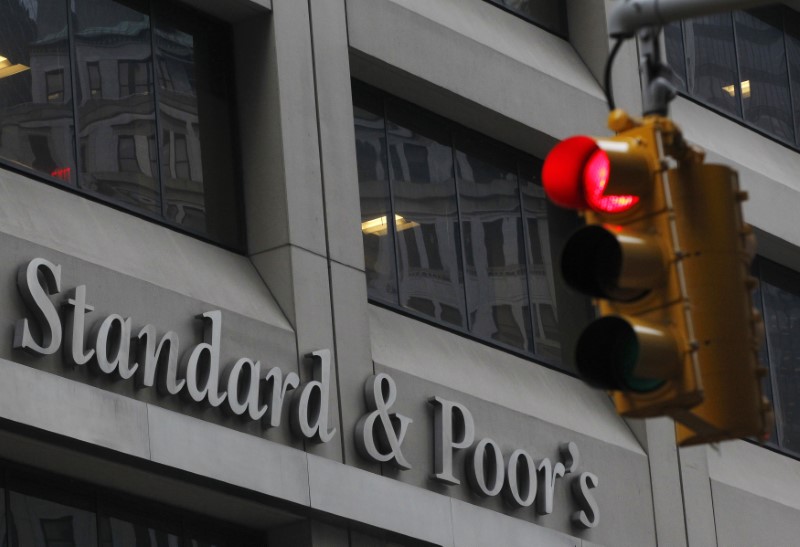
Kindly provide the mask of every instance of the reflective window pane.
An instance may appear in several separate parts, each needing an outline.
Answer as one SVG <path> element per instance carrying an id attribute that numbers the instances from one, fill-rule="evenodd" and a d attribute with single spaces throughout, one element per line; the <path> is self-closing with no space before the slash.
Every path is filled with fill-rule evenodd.
<path id="1" fill-rule="evenodd" d="M 775 378 L 774 383 L 776 390 L 773 396 L 775 402 L 776 418 L 779 423 L 780 444 L 788 449 L 800 454 L 800 373 L 800 338 L 797 334 L 800 330 L 800 274 L 763 259 L 760 264 L 761 278 L 761 289 L 770 369 Z"/>
<path id="2" fill-rule="evenodd" d="M 471 331 L 479 336 L 523 349 L 528 347 L 531 334 L 528 330 L 530 323 L 524 236 L 520 204 L 519 185 L 515 158 L 505 150 L 482 139 L 457 137 L 456 165 L 463 222 L 464 244 L 469 250 L 466 275 L 467 301 Z"/>
<path id="3" fill-rule="evenodd" d="M 149 10 L 146 2 L 127 1 L 123 4 L 112 0 L 83 0 L 73 3 L 75 11 L 75 40 L 78 96 L 78 118 L 79 136 L 86 149 L 80 183 L 81 187 L 128 206 L 154 214 L 161 215 L 161 193 L 158 172 L 153 169 L 154 161 L 150 142 L 156 138 L 155 108 L 151 61 L 152 57 Z M 99 80 L 106 83 L 98 91 Z"/>
<path id="4" fill-rule="evenodd" d="M 233 190 L 235 179 L 235 162 L 232 146 L 220 146 L 221 142 L 231 142 L 233 133 L 231 103 L 231 38 L 226 26 L 208 21 L 170 4 L 155 2 L 154 7 L 155 66 L 158 88 L 158 107 L 161 136 L 161 164 L 166 206 L 165 214 L 168 219 L 191 230 L 214 234 L 222 241 L 235 242 L 242 239 L 236 225 L 226 220 L 237 216 L 237 194 Z"/>
<path id="5" fill-rule="evenodd" d="M 774 413 L 777 417 L 778 413 L 775 410 L 775 391 L 773 388 L 774 375 L 771 370 L 766 335 L 761 341 L 758 354 L 759 364 L 768 369 L 768 373 L 762 380 L 762 387 L 765 396 L 772 404 Z M 753 292 L 753 303 L 755 308 L 763 319 L 764 313 L 763 300 L 761 288 L 763 282 L 759 282 Z M 780 425 L 776 419 L 767 443 L 778 445 L 779 441 L 778 428 Z M 753 264 L 753 275 L 760 278 L 760 265 L 764 260 L 757 256 Z"/>
<path id="6" fill-rule="evenodd" d="M 169 532 L 156 526 L 151 526 L 139 519 L 129 518 L 121 518 L 103 515 L 100 520 L 101 547 L 180 547 L 180 539 L 178 535 Z"/>
<path id="7" fill-rule="evenodd" d="M 453 155 L 450 131 L 442 128 L 438 120 L 404 104 L 388 101 L 388 140 L 390 173 L 395 209 L 395 226 L 398 236 L 399 273 L 401 305 L 458 327 L 465 327 L 460 245 L 457 234 L 458 207 L 453 172 Z M 447 307 L 447 313 L 443 313 L 443 306 Z"/>
<path id="8" fill-rule="evenodd" d="M 689 93 L 694 96 L 730 114 L 741 117 L 740 88 L 736 62 L 732 16 L 728 13 L 702 17 L 686 21 L 684 25 L 685 46 L 687 51 L 687 74 Z"/>
<path id="9" fill-rule="evenodd" d="M 95 513 L 83 509 L 30 495 L 11 491 L 10 496 L 10 510 L 9 537 L 11 547 L 97 547 L 97 528 Z"/>
<path id="10" fill-rule="evenodd" d="M 521 187 L 524 225 L 528 246 L 528 280 L 533 317 L 533 346 L 530 350 L 559 362 L 561 357 L 561 341 L 557 326 L 557 311 L 555 285 L 558 274 L 553 256 L 551 240 L 551 224 L 548 218 L 549 203 L 539 180 L 539 164 L 529 160 L 520 163 Z"/>
<path id="11" fill-rule="evenodd" d="M 667 64 L 672 70 L 677 80 L 675 83 L 678 90 L 686 92 L 687 90 L 686 57 L 683 41 L 683 33 L 681 20 L 667 24 L 663 28 L 665 45 L 665 49 Z"/>
<path id="12" fill-rule="evenodd" d="M 748 12 L 735 12 L 734 16 L 740 72 L 740 89 L 745 121 L 777 137 L 790 142 L 794 142 L 794 133 L 786 58 L 780 8 L 769 8 Z"/>
<path id="13" fill-rule="evenodd" d="M 491 2 L 502 6 L 509 10 L 519 14 L 524 17 L 559 35 L 566 36 L 567 31 L 566 3 L 561 0 L 488 0 Z"/>
<path id="14" fill-rule="evenodd" d="M 785 21 L 787 56 L 793 107 L 794 107 L 793 118 L 795 130 L 795 141 L 796 145 L 800 146 L 800 13 L 789 9 L 785 9 L 784 14 L 786 18 Z"/>
<path id="15" fill-rule="evenodd" d="M 0 7 L 0 159 L 54 177 L 71 184 L 75 184 L 76 176 L 73 142 L 73 113 L 66 3 L 62 0 L 42 0 L 35 2 L 20 0 L 6 0 Z"/>
<path id="16" fill-rule="evenodd" d="M 399 304 L 396 275 L 394 233 L 390 226 L 391 210 L 383 104 L 382 98 L 370 95 L 366 90 L 353 83 L 354 99 L 355 133 L 361 210 L 362 236 L 364 248 L 367 285 L 370 297 L 388 303 Z"/>

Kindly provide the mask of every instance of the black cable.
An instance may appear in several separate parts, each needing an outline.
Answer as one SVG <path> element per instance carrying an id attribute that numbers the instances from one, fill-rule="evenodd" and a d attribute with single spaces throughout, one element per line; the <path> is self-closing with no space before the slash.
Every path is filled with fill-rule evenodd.
<path id="1" fill-rule="evenodd" d="M 613 62 L 623 42 L 623 38 L 618 37 L 615 42 L 612 48 L 606 63 L 604 74 L 604 92 L 610 111 L 612 111 L 616 108 L 613 96 L 613 92 L 611 84 L 611 75 Z"/>

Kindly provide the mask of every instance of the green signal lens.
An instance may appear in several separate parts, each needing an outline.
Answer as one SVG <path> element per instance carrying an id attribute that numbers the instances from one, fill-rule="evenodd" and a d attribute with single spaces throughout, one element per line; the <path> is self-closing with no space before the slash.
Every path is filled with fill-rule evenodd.
<path id="1" fill-rule="evenodd" d="M 636 369 L 640 359 L 640 342 L 632 325 L 623 318 L 616 316 L 607 316 L 599 319 L 590 324 L 580 336 L 576 349 L 576 364 L 581 377 L 591 385 L 604 389 L 628 392 L 645 393 L 656 390 L 664 384 L 664 380 L 637 376 Z"/>

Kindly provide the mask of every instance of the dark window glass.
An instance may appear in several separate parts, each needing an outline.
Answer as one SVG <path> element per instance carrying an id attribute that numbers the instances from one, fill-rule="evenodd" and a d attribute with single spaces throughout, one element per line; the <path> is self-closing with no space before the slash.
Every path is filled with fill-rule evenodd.
<path id="1" fill-rule="evenodd" d="M 777 417 L 778 413 L 775 410 L 775 391 L 773 384 L 775 377 L 770 369 L 769 362 L 769 354 L 765 335 L 760 344 L 758 356 L 759 364 L 767 368 L 769 372 L 762 380 L 762 387 L 765 397 L 772 403 L 774 412 Z M 762 318 L 764 317 L 763 299 L 760 282 L 753 291 L 753 302 L 754 306 Z M 775 420 L 768 442 L 775 445 L 779 445 L 779 436 L 778 434 L 779 420 Z M 760 266 L 763 260 L 757 256 L 752 266 L 753 273 L 756 277 L 760 277 Z"/>
<path id="2" fill-rule="evenodd" d="M 781 18 L 782 8 L 768 8 L 746 12 L 735 12 L 736 38 L 740 72 L 740 89 L 745 121 L 783 140 L 794 142 L 794 137 L 785 44 Z"/>
<path id="3" fill-rule="evenodd" d="M 63 103 L 65 97 L 64 76 L 64 72 L 61 68 L 57 70 L 50 71 L 45 74 L 46 90 L 48 103 Z"/>
<path id="4" fill-rule="evenodd" d="M 690 94 L 730 114 L 741 117 L 741 113 L 739 97 L 740 91 L 739 79 L 736 61 L 732 15 L 728 13 L 707 16 L 686 21 L 684 27 L 686 48 L 690 53 L 687 60 L 687 83 Z"/>
<path id="5" fill-rule="evenodd" d="M 151 516 L 130 512 L 116 507 L 103 500 L 103 512 L 98 516 L 100 528 L 100 547 L 181 547 L 179 521 L 175 518 L 172 523 L 157 520 Z"/>
<path id="6" fill-rule="evenodd" d="M 230 85 L 233 79 L 230 69 L 233 56 L 228 30 L 203 18 L 195 16 L 173 4 L 154 2 L 157 32 L 155 36 L 156 62 L 159 67 L 158 112 L 163 139 L 161 163 L 168 219 L 193 230 L 217 233 L 226 241 L 240 238 L 237 228 L 225 219 L 236 217 L 238 196 L 231 190 L 236 165 L 232 147 L 219 145 L 213 136 L 224 136 L 224 140 L 230 140 L 233 133 L 232 91 Z"/>
<path id="7" fill-rule="evenodd" d="M 87 62 L 87 71 L 89 86 L 89 95 L 93 98 L 102 96 L 102 79 L 99 62 Z"/>
<path id="8" fill-rule="evenodd" d="M 574 335 L 564 336 L 564 325 L 584 325 L 592 312 L 587 298 L 563 287 L 553 268 L 565 237 L 579 224 L 575 213 L 552 207 L 546 199 L 539 179 L 540 161 L 360 83 L 353 82 L 357 155 L 369 299 L 399 306 L 463 332 L 504 347 L 534 355 L 553 365 L 562 365 L 562 351 L 570 349 Z M 385 287 L 394 287 L 394 257 L 399 261 L 399 291 L 389 292 Z M 395 218 L 395 225 L 370 221 L 377 218 Z M 396 249 L 390 238 L 396 234 Z"/>
<path id="9" fill-rule="evenodd" d="M 243 245 L 233 146 L 231 43 L 228 27 L 170 2 L 147 0 L 37 0 L 8 0 L 0 3 L 0 160 L 76 185 L 87 193 L 233 247 Z M 67 25 L 67 6 L 71 7 L 73 24 Z M 72 142 L 81 143 L 77 155 Z M 80 161 L 80 174 L 75 165 L 76 155 Z M 73 104 L 73 89 L 77 108 Z"/>
<path id="10" fill-rule="evenodd" d="M 10 546 L 16 547 L 97 547 L 97 526 L 95 514 L 90 511 L 66 504 L 35 496 L 12 491 L 10 495 Z"/>
<path id="11" fill-rule="evenodd" d="M 78 123 L 80 130 L 79 134 L 95 152 L 92 161 L 82 165 L 80 186 L 133 208 L 155 214 L 161 214 L 161 196 L 158 173 L 152 171 L 148 155 L 148 140 L 156 135 L 156 126 L 150 63 L 152 57 L 149 10 L 146 1 L 129 1 L 124 4 L 108 0 L 82 0 L 73 4 L 75 11 L 75 47 L 77 60 L 117 61 L 118 89 L 115 95 L 98 100 L 89 93 L 79 93 Z M 91 78 L 86 67 L 78 67 L 77 89 L 84 91 L 91 89 Z M 126 160 L 117 165 L 107 160 L 114 157 L 113 148 L 116 138 L 119 148 L 132 147 Z"/>
<path id="12" fill-rule="evenodd" d="M 576 229 L 580 222 L 575 215 L 564 209 L 552 205 L 546 197 L 540 179 L 541 162 L 530 160 L 520 162 L 519 167 L 524 220 L 527 231 L 525 235 L 528 242 L 528 283 L 532 310 L 533 347 L 536 353 L 548 357 L 554 362 L 560 362 L 564 345 L 562 331 L 566 332 L 562 325 L 585 325 L 589 320 L 591 309 L 588 301 L 575 291 L 566 287 L 558 273 L 560 247 L 570 233 Z M 543 308 L 549 309 L 550 313 L 547 318 L 540 318 Z"/>
<path id="13" fill-rule="evenodd" d="M 118 137 L 118 149 L 119 171 L 124 172 L 135 172 L 139 171 L 138 161 L 136 155 L 135 137 L 122 135 Z"/>
<path id="14" fill-rule="evenodd" d="M 800 273 L 763 259 L 759 263 L 760 270 L 761 292 L 770 370 L 773 377 L 773 398 L 779 435 L 780 445 L 796 453 L 800 453 L 800 372 L 800 305 Z"/>
<path id="15" fill-rule="evenodd" d="M 794 109 L 793 116 L 795 132 L 795 144 L 800 146 L 800 13 L 789 9 L 785 9 L 785 21 L 787 56 L 793 107 Z"/>
<path id="16" fill-rule="evenodd" d="M 395 228 L 403 237 L 398 239 L 399 251 L 400 304 L 444 321 L 463 316 L 463 288 L 460 276 L 460 244 L 455 231 L 458 209 L 453 171 L 453 153 L 450 133 L 415 109 L 398 102 L 389 101 L 387 130 L 391 165 L 390 169 L 396 219 Z M 460 310 L 459 314 L 449 314 L 446 319 L 436 312 L 442 304 Z M 415 302 L 435 302 L 434 306 L 415 307 Z"/>
<path id="17" fill-rule="evenodd" d="M 548 30 L 557 34 L 565 37 L 567 33 L 566 2 L 559 0 L 488 0 L 539 25 Z"/>
<path id="18" fill-rule="evenodd" d="M 681 91 L 687 92 L 686 56 L 684 47 L 682 23 L 679 20 L 668 24 L 663 27 L 664 32 L 665 48 L 667 64 L 672 70 L 676 79 L 675 83 L 677 88 Z"/>
<path id="19" fill-rule="evenodd" d="M 390 223 L 391 209 L 387 161 L 386 137 L 382 99 L 371 95 L 367 90 L 355 84 L 353 88 L 356 105 L 354 106 L 355 130 L 363 241 L 367 282 L 370 297 L 388 303 L 399 304 L 397 287 L 394 239 L 394 232 Z"/>
<path id="20" fill-rule="evenodd" d="M 800 146 L 800 14 L 787 6 L 780 5 L 771 7 L 698 18 L 665 25 L 666 61 L 679 78 L 685 78 L 686 85 L 678 85 L 679 90 L 704 103 L 713 106 L 784 143 Z"/>
<path id="21" fill-rule="evenodd" d="M 67 4 L 62 0 L 41 0 L 36 3 L 20 0 L 8 0 L 0 4 L 0 159 L 12 164 L 24 167 L 74 183 L 75 175 L 73 140 L 73 105 L 68 83 L 71 79 L 67 30 Z M 57 100 L 50 95 L 60 93 Z M 53 87 L 59 82 L 60 88 Z"/>
<path id="22" fill-rule="evenodd" d="M 530 333 L 521 333 L 520 325 L 524 325 L 523 311 L 528 302 L 527 272 L 525 263 L 519 260 L 519 246 L 523 238 L 518 175 L 515 156 L 505 148 L 493 144 L 486 139 L 457 137 L 456 157 L 460 200 L 463 220 L 469 221 L 472 232 L 469 241 L 475 262 L 475 270 L 467 272 L 466 281 L 468 310 L 475 320 L 469 329 L 479 336 L 497 340 L 524 349 Z"/>

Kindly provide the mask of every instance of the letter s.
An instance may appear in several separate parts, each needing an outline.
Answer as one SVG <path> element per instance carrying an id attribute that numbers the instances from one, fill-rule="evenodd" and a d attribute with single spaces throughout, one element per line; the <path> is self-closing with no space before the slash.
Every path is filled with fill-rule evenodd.
<path id="1" fill-rule="evenodd" d="M 578 478 L 574 479 L 571 485 L 573 494 L 580 509 L 572 515 L 572 520 L 574 524 L 582 528 L 593 528 L 597 526 L 599 522 L 599 514 L 597 502 L 590 491 L 598 486 L 598 479 L 596 475 L 588 472 L 583 472 Z"/>
<path id="2" fill-rule="evenodd" d="M 21 266 L 18 271 L 17 280 L 18 289 L 26 305 L 33 315 L 40 326 L 42 345 L 38 344 L 34 339 L 27 319 L 21 319 L 16 322 L 14 333 L 13 348 L 25 350 L 32 354 L 46 355 L 55 353 L 59 349 L 62 339 L 62 330 L 59 315 L 48 295 L 55 294 L 61 291 L 61 267 L 41 258 L 32 259 L 26 266 Z"/>

